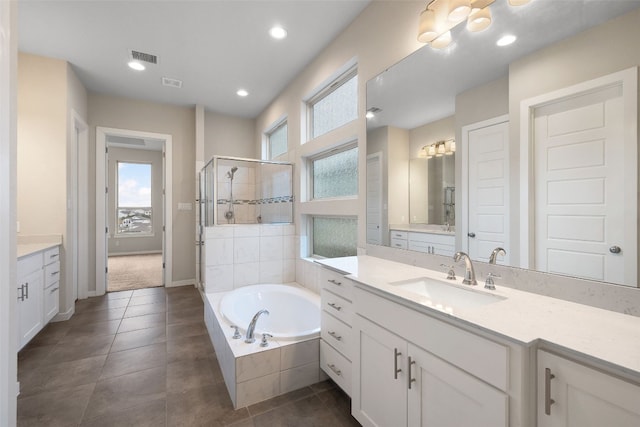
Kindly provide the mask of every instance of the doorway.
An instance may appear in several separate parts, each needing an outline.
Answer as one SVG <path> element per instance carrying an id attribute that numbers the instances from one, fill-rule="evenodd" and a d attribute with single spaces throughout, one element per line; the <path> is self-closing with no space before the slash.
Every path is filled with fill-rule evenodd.
<path id="1" fill-rule="evenodd" d="M 171 184 L 171 144 L 171 135 L 98 127 L 96 139 L 96 194 L 104 194 L 104 197 L 96 197 L 96 296 L 108 292 L 171 285 Z"/>
<path id="2" fill-rule="evenodd" d="M 637 69 L 633 68 L 524 101 L 521 120 L 524 126 L 521 138 L 522 201 L 521 234 L 523 267 L 534 268 L 538 270 L 636 287 L 637 234 Z"/>

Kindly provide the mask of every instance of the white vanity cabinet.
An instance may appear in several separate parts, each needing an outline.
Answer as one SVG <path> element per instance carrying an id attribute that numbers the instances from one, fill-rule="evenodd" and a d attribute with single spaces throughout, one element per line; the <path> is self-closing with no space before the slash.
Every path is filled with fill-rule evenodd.
<path id="1" fill-rule="evenodd" d="M 43 276 L 42 272 L 43 258 L 43 254 L 40 252 L 19 259 L 17 265 L 17 325 L 18 327 L 17 338 L 18 349 L 20 349 L 34 337 L 43 328 Z"/>
<path id="2" fill-rule="evenodd" d="M 20 257 L 17 263 L 17 342 L 19 351 L 59 312 L 59 293 L 60 273 L 59 246 L 37 251 L 31 254 Z"/>
<path id="3" fill-rule="evenodd" d="M 538 390 L 537 397 L 537 427 L 551 427 L 570 426 L 593 427 L 609 426 L 622 427 L 640 427 L 640 386 L 622 380 L 581 364 L 539 349 L 537 355 L 538 366 L 537 377 Z"/>
<path id="4" fill-rule="evenodd" d="M 321 336 L 320 357 L 321 367 L 329 376 L 338 385 L 350 396 L 352 379 L 351 380 L 352 367 L 351 358 L 353 342 L 352 326 L 353 318 L 353 283 L 338 272 L 325 268 L 321 268 L 319 277 L 320 281 L 322 310 L 321 315 Z"/>
<path id="5" fill-rule="evenodd" d="M 44 324 L 48 323 L 59 311 L 59 291 L 60 271 L 59 248 L 55 247 L 44 252 L 43 260 L 44 266 L 43 270 L 44 276 L 44 293 L 43 298 L 44 312 Z"/>
<path id="6" fill-rule="evenodd" d="M 477 426 L 496 427 L 509 425 L 509 348 L 453 326 L 357 287 L 354 292 L 355 315 L 354 322 L 355 345 L 353 356 L 352 414 L 363 426 Z"/>
<path id="7" fill-rule="evenodd" d="M 421 231 L 409 231 L 390 229 L 390 246 L 394 248 L 402 249 L 438 255 L 451 256 L 455 253 L 455 238 L 454 234 L 446 234 Z"/>

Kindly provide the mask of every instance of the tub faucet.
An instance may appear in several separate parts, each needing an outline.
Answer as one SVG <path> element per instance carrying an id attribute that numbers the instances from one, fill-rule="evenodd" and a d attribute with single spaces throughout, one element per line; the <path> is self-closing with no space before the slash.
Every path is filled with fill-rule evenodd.
<path id="1" fill-rule="evenodd" d="M 506 253 L 505 249 L 501 247 L 496 247 L 492 252 L 490 256 L 489 263 L 492 264 L 496 264 L 497 256 L 501 254 L 504 255 L 506 255 Z"/>
<path id="2" fill-rule="evenodd" d="M 245 343 L 251 343 L 255 342 L 254 332 L 256 324 L 260 316 L 260 315 L 264 314 L 269 315 L 269 311 L 265 309 L 262 309 L 257 312 L 253 317 L 247 329 L 246 337 L 245 339 Z"/>
<path id="3" fill-rule="evenodd" d="M 453 258 L 455 262 L 459 262 L 463 258 L 465 262 L 466 271 L 465 272 L 465 276 L 462 282 L 463 284 L 475 286 L 477 285 L 477 280 L 476 280 L 474 268 L 471 260 L 467 254 L 463 252 L 459 251 L 460 252 L 456 252 Z"/>

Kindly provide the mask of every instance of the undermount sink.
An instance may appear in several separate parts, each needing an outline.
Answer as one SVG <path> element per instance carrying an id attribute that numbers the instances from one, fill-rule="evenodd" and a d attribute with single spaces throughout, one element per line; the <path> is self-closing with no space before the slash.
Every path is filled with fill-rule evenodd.
<path id="1" fill-rule="evenodd" d="M 452 313 L 467 309 L 475 308 L 504 300 L 505 298 L 501 296 L 493 295 L 472 289 L 467 289 L 451 284 L 431 278 L 422 277 L 422 278 L 413 279 L 390 283 L 391 285 L 403 290 L 416 294 L 426 298 L 422 303 L 437 309 L 448 313 Z"/>

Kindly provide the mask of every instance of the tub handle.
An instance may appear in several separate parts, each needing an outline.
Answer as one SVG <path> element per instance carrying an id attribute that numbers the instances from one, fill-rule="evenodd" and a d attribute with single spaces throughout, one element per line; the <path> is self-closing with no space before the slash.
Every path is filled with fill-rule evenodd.
<path id="1" fill-rule="evenodd" d="M 336 375 L 341 376 L 341 370 L 337 368 L 334 364 L 327 364 L 327 365 Z"/>
<path id="2" fill-rule="evenodd" d="M 340 306 L 339 306 L 335 303 L 334 303 L 330 302 L 332 303 L 328 303 L 328 305 L 338 311 L 339 311 L 343 308 Z"/>
<path id="3" fill-rule="evenodd" d="M 242 338 L 242 336 L 239 331 L 239 327 L 235 325 L 231 325 L 230 327 L 235 329 L 235 330 L 234 334 L 232 338 L 234 339 L 238 339 Z"/>
<path id="4" fill-rule="evenodd" d="M 270 338 L 274 336 L 272 335 L 267 333 L 263 333 L 262 336 L 262 340 L 260 344 L 260 347 L 266 347 L 269 345 L 268 338 Z"/>
<path id="5" fill-rule="evenodd" d="M 334 285 L 341 286 L 342 284 L 342 283 L 337 281 L 333 279 L 329 279 L 328 282 L 331 283 L 336 284 Z"/>
<path id="6" fill-rule="evenodd" d="M 342 337 L 335 332 L 333 331 L 329 331 L 328 334 L 335 339 L 339 341 L 343 340 L 342 339 Z"/>

